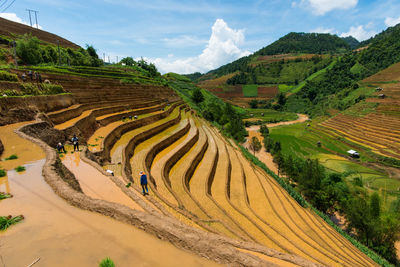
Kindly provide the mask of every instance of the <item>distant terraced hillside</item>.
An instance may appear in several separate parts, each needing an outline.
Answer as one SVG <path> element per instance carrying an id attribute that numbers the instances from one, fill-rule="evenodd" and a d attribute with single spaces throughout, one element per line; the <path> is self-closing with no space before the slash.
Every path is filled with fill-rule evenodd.
<path id="1" fill-rule="evenodd" d="M 359 104 L 361 109 L 356 116 L 352 115 L 349 111 L 335 116 L 321 123 L 324 128 L 329 130 L 333 135 L 343 137 L 353 142 L 372 149 L 376 153 L 385 156 L 400 159 L 400 63 L 397 63 L 382 71 L 361 81 L 364 85 L 373 88 L 383 88 L 381 89 L 376 89 L 370 98 L 366 99 L 366 104 Z M 366 111 L 361 110 L 366 108 Z"/>

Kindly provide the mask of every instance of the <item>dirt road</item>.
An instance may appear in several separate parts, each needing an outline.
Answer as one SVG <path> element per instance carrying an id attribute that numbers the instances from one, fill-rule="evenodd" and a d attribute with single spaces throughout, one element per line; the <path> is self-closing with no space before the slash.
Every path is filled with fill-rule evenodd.
<path id="1" fill-rule="evenodd" d="M 249 140 L 254 136 L 258 138 L 262 144 L 263 145 L 262 149 L 258 152 L 255 153 L 255 156 L 261 161 L 272 171 L 276 174 L 278 174 L 278 170 L 277 165 L 273 162 L 273 158 L 271 154 L 265 151 L 265 149 L 263 143 L 263 136 L 262 138 L 260 131 L 259 133 L 260 126 L 258 125 L 255 125 L 248 127 L 245 129 L 249 132 L 249 136 L 244 144 L 245 148 L 249 149 Z M 296 114 L 298 115 L 298 119 L 297 120 L 274 123 L 267 124 L 267 127 L 270 128 L 276 127 L 284 125 L 289 125 L 297 123 L 301 123 L 306 121 L 310 118 L 307 115 L 303 114 Z"/>

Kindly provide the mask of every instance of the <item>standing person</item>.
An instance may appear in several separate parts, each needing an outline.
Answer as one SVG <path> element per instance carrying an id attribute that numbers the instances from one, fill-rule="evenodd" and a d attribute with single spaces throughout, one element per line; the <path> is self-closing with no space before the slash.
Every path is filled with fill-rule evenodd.
<path id="1" fill-rule="evenodd" d="M 31 70 L 28 71 L 28 77 L 29 75 L 31 82 L 33 79 L 33 74 Z"/>
<path id="2" fill-rule="evenodd" d="M 26 76 L 25 71 L 22 75 L 22 81 L 25 82 L 26 82 Z"/>
<path id="3" fill-rule="evenodd" d="M 40 73 L 37 74 L 37 75 L 39 83 L 42 83 L 42 78 Z"/>
<path id="4" fill-rule="evenodd" d="M 74 152 L 76 148 L 76 151 L 79 151 L 79 141 L 78 137 L 74 134 L 73 138 L 72 139 L 73 144 L 74 148 Z"/>
<path id="5" fill-rule="evenodd" d="M 148 193 L 147 176 L 146 175 L 142 170 L 140 173 L 140 182 L 142 187 L 143 193 L 143 195 L 149 194 Z M 145 191 L 146 189 L 146 193 Z"/>

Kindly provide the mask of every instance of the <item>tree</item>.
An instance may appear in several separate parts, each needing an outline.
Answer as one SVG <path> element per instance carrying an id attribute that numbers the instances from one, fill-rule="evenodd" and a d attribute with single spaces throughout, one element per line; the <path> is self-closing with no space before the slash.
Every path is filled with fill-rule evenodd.
<path id="1" fill-rule="evenodd" d="M 253 152 L 254 156 L 256 152 L 260 151 L 261 147 L 262 147 L 261 143 L 257 137 L 255 136 L 253 136 L 250 142 L 250 148 Z"/>
<path id="2" fill-rule="evenodd" d="M 284 106 L 286 102 L 286 97 L 284 93 L 280 92 L 281 93 L 278 93 L 277 97 L 277 101 L 280 106 Z"/>
<path id="3" fill-rule="evenodd" d="M 258 101 L 255 99 L 251 99 L 253 100 L 249 101 L 249 104 L 251 108 L 256 109 L 258 106 Z"/>
<path id="4" fill-rule="evenodd" d="M 261 125 L 260 128 L 260 132 L 261 134 L 265 139 L 268 135 L 269 137 L 269 130 L 267 126 L 265 125 Z"/>
<path id="5" fill-rule="evenodd" d="M 196 87 L 193 92 L 192 95 L 192 99 L 196 104 L 200 103 L 204 101 L 204 97 L 200 89 Z"/>
<path id="6" fill-rule="evenodd" d="M 381 209 L 380 198 L 377 192 L 374 192 L 371 196 L 370 200 L 371 216 L 374 218 L 379 218 L 380 216 Z"/>
<path id="7" fill-rule="evenodd" d="M 119 62 L 125 64 L 127 66 L 132 66 L 136 64 L 136 63 L 132 57 L 126 57 L 124 58 Z"/>

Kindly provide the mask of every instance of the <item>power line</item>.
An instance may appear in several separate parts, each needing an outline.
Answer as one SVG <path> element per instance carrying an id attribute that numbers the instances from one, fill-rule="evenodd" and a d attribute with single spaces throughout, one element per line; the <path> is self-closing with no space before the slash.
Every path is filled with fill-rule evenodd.
<path id="1" fill-rule="evenodd" d="M 8 1 L 9 0 L 5 0 L 0 6 L 1 9 Z"/>
<path id="2" fill-rule="evenodd" d="M 8 8 L 12 6 L 12 4 L 17 0 L 13 0 L 6 8 L 2 10 L 2 13 L 4 13 Z"/>

